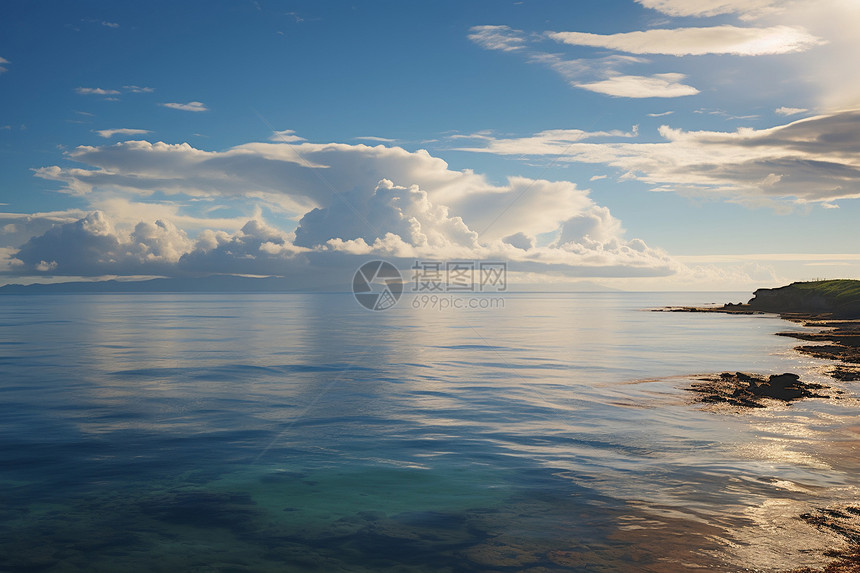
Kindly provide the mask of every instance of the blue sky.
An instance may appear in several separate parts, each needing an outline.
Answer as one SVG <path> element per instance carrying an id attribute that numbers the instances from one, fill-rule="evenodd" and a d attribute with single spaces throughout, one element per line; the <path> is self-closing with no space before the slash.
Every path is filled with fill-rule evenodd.
<path id="1" fill-rule="evenodd" d="M 507 260 L 512 284 L 571 285 L 582 280 L 631 290 L 740 290 L 817 277 L 855 277 L 860 271 L 858 205 L 860 170 L 860 80 L 855 78 L 860 6 L 846 0 L 800 2 L 765 0 L 603 0 L 568 2 L 257 2 L 5 2 L 0 10 L 0 283 L 218 274 L 346 276 L 365 260 L 383 257 L 407 268 L 413 260 Z"/>

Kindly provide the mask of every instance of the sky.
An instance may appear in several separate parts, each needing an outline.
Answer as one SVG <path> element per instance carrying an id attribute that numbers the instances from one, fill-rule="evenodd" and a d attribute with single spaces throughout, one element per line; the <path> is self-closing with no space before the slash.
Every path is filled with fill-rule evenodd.
<path id="1" fill-rule="evenodd" d="M 784 1 L 776 0 L 377 1 L 83 2 L 9 0 L 0 4 L 0 284 L 212 275 L 283 276 L 322 290 L 348 287 L 356 267 L 379 258 L 406 270 L 417 261 L 506 261 L 510 287 L 562 290 L 594 285 L 625 290 L 745 290 L 819 278 L 857 278 L 860 273 L 860 78 L 855 70 L 860 51 L 860 2 L 853 0 Z"/>

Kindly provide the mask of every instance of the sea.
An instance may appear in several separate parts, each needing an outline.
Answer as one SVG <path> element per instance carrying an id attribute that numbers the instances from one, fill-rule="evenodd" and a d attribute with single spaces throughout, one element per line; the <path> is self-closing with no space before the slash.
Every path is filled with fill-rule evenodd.
<path id="1" fill-rule="evenodd" d="M 60 294 L 0 296 L 0 572 L 336 572 L 777 571 L 825 564 L 824 551 L 845 542 L 838 534 L 799 518 L 804 513 L 860 499 L 858 387 L 826 376 L 831 363 L 795 352 L 798 341 L 774 333 L 805 328 L 775 317 L 651 311 L 662 307 L 743 301 L 750 293 L 505 293 L 489 304 L 441 307 L 406 295 L 387 311 L 368 311 L 350 294 Z M 691 380 L 724 371 L 766 374 L 792 372 L 830 387 L 824 397 L 745 411 L 710 409 L 692 401 Z"/>

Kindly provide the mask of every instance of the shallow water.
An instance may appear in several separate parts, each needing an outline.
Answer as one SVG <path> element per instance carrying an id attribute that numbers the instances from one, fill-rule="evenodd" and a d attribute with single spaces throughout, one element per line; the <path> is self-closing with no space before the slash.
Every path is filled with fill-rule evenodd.
<path id="1" fill-rule="evenodd" d="M 795 518 L 805 510 L 858 496 L 857 407 L 853 388 L 822 375 L 826 362 L 794 353 L 795 341 L 772 334 L 797 327 L 773 317 L 647 312 L 650 307 L 744 299 L 744 294 L 578 294 L 506 294 L 503 309 L 464 311 L 415 310 L 407 298 L 388 312 L 367 312 L 348 295 L 93 295 L 0 297 L 0 571 L 684 571 L 700 567 L 734 572 L 744 567 L 772 570 L 822 562 L 815 550 L 837 542 Z M 844 397 L 740 414 L 710 412 L 690 404 L 684 376 L 728 370 L 768 373 L 790 371 L 845 391 Z"/>

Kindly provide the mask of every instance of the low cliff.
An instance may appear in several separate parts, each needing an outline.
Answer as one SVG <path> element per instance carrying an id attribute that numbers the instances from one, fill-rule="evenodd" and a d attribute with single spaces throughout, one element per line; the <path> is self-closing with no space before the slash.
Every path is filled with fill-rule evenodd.
<path id="1" fill-rule="evenodd" d="M 748 302 L 748 307 L 754 310 L 779 313 L 803 313 L 818 314 L 827 313 L 839 318 L 860 318 L 860 280 L 824 280 L 826 281 L 798 282 L 779 288 L 755 290 L 754 297 Z"/>

